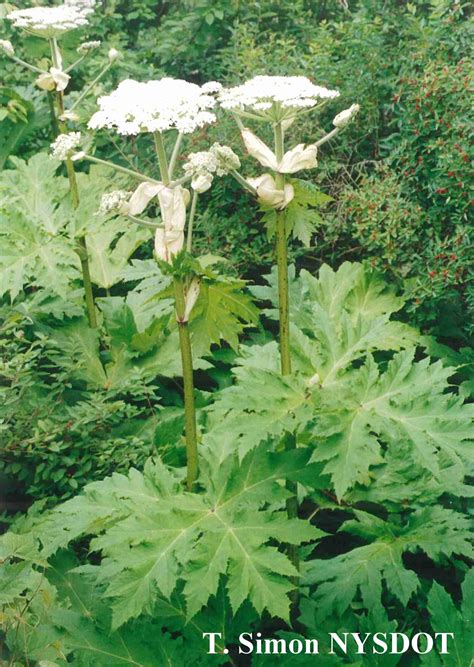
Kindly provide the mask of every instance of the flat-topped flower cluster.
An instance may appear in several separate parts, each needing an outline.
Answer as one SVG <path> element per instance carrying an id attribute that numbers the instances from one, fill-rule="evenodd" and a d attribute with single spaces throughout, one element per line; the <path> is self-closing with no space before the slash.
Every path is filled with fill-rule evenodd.
<path id="1" fill-rule="evenodd" d="M 98 99 L 99 109 L 88 122 L 91 129 L 104 128 L 116 129 L 122 135 L 133 135 L 142 132 L 164 131 L 175 128 L 181 133 L 186 134 L 215 121 L 215 115 L 210 110 L 214 108 L 216 103 L 214 96 L 208 93 L 206 88 L 183 80 L 168 78 L 143 83 L 128 79 L 121 82 L 116 90 L 109 95 Z"/>
<path id="2" fill-rule="evenodd" d="M 25 30 L 38 36 L 48 38 L 55 37 L 70 30 L 82 27 L 88 24 L 87 15 L 91 12 L 91 7 L 85 8 L 79 5 L 67 4 L 50 7 L 33 7 L 21 10 L 14 10 L 7 15 L 7 18 L 12 21 L 14 26 Z"/>
<path id="3" fill-rule="evenodd" d="M 256 76 L 241 85 L 222 90 L 219 95 L 220 104 L 225 109 L 237 112 L 241 111 L 262 112 L 268 111 L 275 105 L 287 110 L 293 111 L 316 106 L 321 100 L 334 98 L 340 95 L 337 90 L 331 90 L 314 84 L 307 78 L 303 76 Z"/>

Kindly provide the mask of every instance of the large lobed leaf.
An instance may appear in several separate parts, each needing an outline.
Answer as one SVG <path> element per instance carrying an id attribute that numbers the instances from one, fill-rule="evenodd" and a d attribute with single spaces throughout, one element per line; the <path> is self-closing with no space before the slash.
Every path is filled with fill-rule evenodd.
<path id="1" fill-rule="evenodd" d="M 312 470 L 307 465 L 309 451 L 300 450 L 279 454 L 267 453 L 262 446 L 250 453 L 240 466 L 236 458 L 230 457 L 223 463 L 216 462 L 210 451 L 206 453 L 203 475 L 208 489 L 202 494 L 190 494 L 181 490 L 180 476 L 168 469 L 160 462 L 147 464 L 144 475 L 132 469 L 127 477 L 116 474 L 102 482 L 90 484 L 82 494 L 25 527 L 38 539 L 38 554 L 33 560 L 43 561 L 72 540 L 84 535 L 92 535 L 91 549 L 102 553 L 101 578 L 107 585 L 106 596 L 111 598 L 114 628 L 144 613 L 150 613 L 159 596 L 170 597 L 180 581 L 184 583 L 188 617 L 193 617 L 218 590 L 221 577 L 226 576 L 226 588 L 234 614 L 247 598 L 260 614 L 266 609 L 273 615 L 288 619 L 290 603 L 288 594 L 292 589 L 290 578 L 297 572 L 287 557 L 274 545 L 275 541 L 296 544 L 318 538 L 322 533 L 303 520 L 287 518 L 281 507 L 289 493 L 279 481 L 286 478 L 305 480 Z M 272 509 L 265 505 L 271 499 Z"/>

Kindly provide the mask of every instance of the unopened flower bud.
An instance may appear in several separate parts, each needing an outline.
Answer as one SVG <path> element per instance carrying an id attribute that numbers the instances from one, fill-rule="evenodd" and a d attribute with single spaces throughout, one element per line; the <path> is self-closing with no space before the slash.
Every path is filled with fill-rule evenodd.
<path id="1" fill-rule="evenodd" d="M 79 45 L 79 46 L 76 50 L 78 54 L 83 55 L 84 55 L 99 47 L 102 43 L 98 40 L 94 41 L 85 42 Z"/>
<path id="2" fill-rule="evenodd" d="M 117 60 L 121 57 L 121 52 L 114 48 L 111 48 L 108 53 L 108 58 L 110 62 L 111 63 L 112 63 Z"/>
<path id="3" fill-rule="evenodd" d="M 40 89 L 48 91 L 56 90 L 60 92 L 65 90 L 71 78 L 67 73 L 55 67 L 51 67 L 49 71 L 42 74 L 36 79 L 36 84 Z"/>
<path id="4" fill-rule="evenodd" d="M 13 57 L 15 53 L 14 48 L 12 44 L 9 40 L 0 40 L 0 50 L 3 50 L 8 57 Z"/>
<path id="5" fill-rule="evenodd" d="M 354 103 L 352 106 L 336 115 L 333 121 L 333 125 L 337 128 L 341 129 L 347 126 L 349 122 L 353 119 L 360 109 L 360 105 Z"/>
<path id="6" fill-rule="evenodd" d="M 79 161 L 85 158 L 86 156 L 86 155 L 85 151 L 80 151 L 71 156 L 71 161 L 76 162 L 74 161 Z"/>
<path id="7" fill-rule="evenodd" d="M 198 174 L 191 182 L 191 186 L 194 191 L 198 193 L 203 193 L 210 189 L 213 181 L 213 176 L 209 172 L 205 174 Z"/>
<path id="8" fill-rule="evenodd" d="M 278 190 L 275 181 L 271 174 L 263 174 L 262 177 L 247 179 L 247 182 L 256 189 L 259 202 L 264 205 L 280 210 L 286 207 L 294 197 L 294 189 L 292 185 L 288 183 L 285 185 L 283 190 Z"/>

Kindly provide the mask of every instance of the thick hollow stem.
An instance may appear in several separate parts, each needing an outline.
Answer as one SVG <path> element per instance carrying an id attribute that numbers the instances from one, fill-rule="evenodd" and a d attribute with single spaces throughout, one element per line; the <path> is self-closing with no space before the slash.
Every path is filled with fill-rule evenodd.
<path id="1" fill-rule="evenodd" d="M 281 370 L 283 375 L 291 374 L 290 336 L 289 333 L 289 301 L 288 278 L 287 244 L 285 224 L 285 218 L 283 212 L 277 212 L 276 239 L 276 251 L 278 275 L 279 303 L 279 323 Z M 283 131 L 281 123 L 275 124 L 275 153 L 278 163 L 282 160 L 284 152 Z M 285 178 L 283 174 L 277 173 L 275 179 L 277 188 L 283 191 L 285 184 Z"/>
<path id="2" fill-rule="evenodd" d="M 276 248 L 278 279 L 279 303 L 279 328 L 281 369 L 282 375 L 291 375 L 290 328 L 287 244 L 285 218 L 283 212 L 278 212 L 276 228 Z M 287 499 L 286 504 L 287 513 L 289 518 L 296 518 L 298 514 L 297 489 L 297 483 L 287 480 L 286 487 L 292 495 Z M 275 153 L 278 163 L 282 160 L 284 153 L 284 135 L 281 123 L 276 123 L 275 128 Z M 287 551 L 288 556 L 295 567 L 299 572 L 299 557 L 298 546 L 288 544 Z M 292 614 L 295 616 L 298 602 L 298 594 L 299 578 L 295 577 L 291 580 L 295 587 L 290 596 L 292 603 Z M 296 448 L 296 439 L 294 434 L 288 433 L 285 438 L 285 449 L 290 450 Z M 285 183 L 285 175 L 277 173 L 275 178 L 277 188 L 283 190 Z"/>
<path id="3" fill-rule="evenodd" d="M 192 491 L 195 482 L 197 478 L 198 470 L 197 433 L 194 390 L 192 351 L 188 323 L 185 317 L 185 308 L 186 306 L 184 281 L 180 278 L 174 278 L 175 303 L 179 334 L 183 376 L 184 401 L 185 423 L 185 432 L 187 463 L 187 487 L 188 491 Z"/>
<path id="4" fill-rule="evenodd" d="M 179 154 L 181 147 L 183 136 L 181 133 L 178 133 L 171 157 L 169 165 L 169 177 L 171 181 L 174 171 Z"/>

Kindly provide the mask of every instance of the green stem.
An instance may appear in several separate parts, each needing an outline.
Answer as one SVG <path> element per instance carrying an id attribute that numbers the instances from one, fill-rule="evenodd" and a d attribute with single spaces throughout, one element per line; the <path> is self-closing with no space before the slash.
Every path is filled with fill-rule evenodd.
<path id="1" fill-rule="evenodd" d="M 83 90 L 79 96 L 74 102 L 68 111 L 73 111 L 78 105 L 88 94 L 93 88 L 112 66 L 112 63 L 109 62 L 91 83 Z"/>
<path id="2" fill-rule="evenodd" d="M 171 157 L 169 165 L 169 177 L 171 181 L 177 160 L 181 146 L 183 137 L 182 133 L 178 133 Z"/>
<path id="3" fill-rule="evenodd" d="M 109 161 L 105 160 L 87 154 L 83 156 L 83 159 L 93 163 L 99 164 L 108 167 L 117 171 L 134 177 L 139 180 L 156 184 L 161 184 L 161 182 L 138 172 L 116 164 Z"/>
<path id="4" fill-rule="evenodd" d="M 161 132 L 156 131 L 154 134 L 155 146 L 160 168 L 161 178 L 164 185 L 169 185 L 170 181 L 170 177 L 168 168 L 168 164 L 165 149 Z"/>
<path id="5" fill-rule="evenodd" d="M 281 371 L 282 375 L 291 375 L 290 331 L 288 272 L 287 243 L 285 219 L 284 212 L 277 212 L 276 233 L 276 249 L 278 276 L 279 306 L 279 327 L 280 349 Z M 286 501 L 287 516 L 291 519 L 298 517 L 297 483 L 287 480 L 286 487 L 292 495 Z M 275 153 L 278 163 L 282 160 L 284 153 L 284 134 L 281 122 L 274 125 L 275 147 Z M 299 553 L 297 545 L 287 545 L 287 552 L 288 556 L 295 567 L 299 572 Z M 298 601 L 298 593 L 299 579 L 297 575 L 291 580 L 295 587 L 290 596 L 292 603 L 292 615 L 296 613 Z M 296 439 L 294 434 L 287 433 L 284 440 L 286 450 L 296 449 Z M 285 185 L 285 178 L 283 174 L 276 173 L 275 178 L 277 189 L 283 190 Z"/>
<path id="6" fill-rule="evenodd" d="M 322 145 L 331 139 L 340 132 L 340 128 L 336 127 L 326 135 L 319 140 L 314 143 L 318 147 Z"/>
<path id="7" fill-rule="evenodd" d="M 287 241 L 286 235 L 285 217 L 283 212 L 277 212 L 276 237 L 276 250 L 278 274 L 279 304 L 279 323 L 280 345 L 281 369 L 282 375 L 291 374 L 290 336 L 289 331 L 289 301 L 288 278 Z M 278 163 L 282 160 L 284 153 L 284 144 L 283 131 L 281 123 L 276 123 L 274 128 L 275 132 L 275 153 Z M 278 190 L 283 190 L 285 185 L 285 178 L 283 174 L 276 173 L 275 182 Z"/>
<path id="8" fill-rule="evenodd" d="M 97 328 L 97 322 L 94 299 L 86 240 L 84 236 L 76 239 L 76 251 L 80 259 L 83 282 L 84 293 L 88 318 L 89 326 L 93 329 Z M 66 159 L 66 168 L 70 186 L 70 195 L 73 208 L 77 209 L 79 205 L 79 193 L 77 181 L 73 163 L 70 159 Z M 58 120 L 64 114 L 64 95 L 62 91 L 57 91 L 56 96 L 58 111 L 58 116 L 57 120 L 59 132 L 63 134 L 67 132 L 67 128 L 64 122 Z M 50 41 L 52 59 L 54 66 L 61 67 L 61 55 L 56 40 Z"/>
<path id="9" fill-rule="evenodd" d="M 250 192 L 253 196 L 257 196 L 257 192 L 255 188 L 243 178 L 241 174 L 236 170 L 232 170 L 230 173 L 237 182 L 245 189 Z"/>
<path id="10" fill-rule="evenodd" d="M 48 90 L 47 94 L 50 113 L 51 119 L 51 124 L 53 140 L 57 137 L 60 133 L 58 122 L 56 115 L 54 103 L 54 93 Z"/>
<path id="11" fill-rule="evenodd" d="M 186 306 L 185 295 L 185 287 L 183 279 L 175 276 L 174 280 L 175 302 L 180 344 L 182 364 L 184 397 L 185 427 L 186 452 L 187 456 L 187 490 L 192 492 L 198 473 L 198 462 L 196 418 L 194 392 L 192 351 L 189 331 L 188 322 L 185 318 L 185 310 Z"/>
<path id="12" fill-rule="evenodd" d="M 186 245 L 186 249 L 188 253 L 192 253 L 193 232 L 193 228 L 195 215 L 197 206 L 198 197 L 198 193 L 194 190 L 191 204 L 189 218 L 188 223 L 188 227 Z"/>

